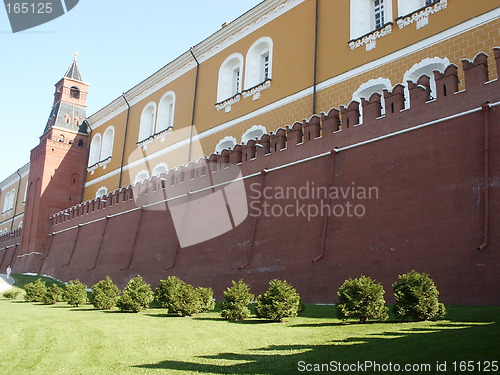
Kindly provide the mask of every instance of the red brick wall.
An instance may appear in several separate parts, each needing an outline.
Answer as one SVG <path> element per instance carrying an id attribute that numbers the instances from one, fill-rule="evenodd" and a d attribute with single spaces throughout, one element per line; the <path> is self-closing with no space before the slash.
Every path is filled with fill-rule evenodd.
<path id="1" fill-rule="evenodd" d="M 250 284 L 254 293 L 263 293 L 269 280 L 275 278 L 286 279 L 295 286 L 306 303 L 335 303 L 337 289 L 345 279 L 365 274 L 384 284 L 388 301 L 392 301 L 391 285 L 400 274 L 414 269 L 431 274 L 446 304 L 500 305 L 499 260 L 500 144 L 500 107 L 481 108 L 487 102 L 496 103 L 500 100 L 498 80 L 486 83 L 487 66 L 480 55 L 472 64 L 465 63 L 466 90 L 455 94 L 457 71 L 452 66 L 437 83 L 439 94 L 447 84 L 447 95 L 426 103 L 425 76 L 410 90 L 411 109 L 398 112 L 401 98 L 396 87 L 386 98 L 387 114 L 376 120 L 377 96 L 364 103 L 364 123 L 356 127 L 356 102 L 341 111 L 342 130 L 334 133 L 338 125 L 338 113 L 334 111 L 304 124 L 295 123 L 294 128 L 314 135 L 297 146 L 283 130 L 270 136 L 270 146 L 289 140 L 286 149 L 264 155 L 264 149 L 258 147 L 256 159 L 239 164 L 244 176 L 268 169 L 263 183 L 275 192 L 278 187 L 300 187 L 305 185 L 328 186 L 332 159 L 329 155 L 277 170 L 272 168 L 340 148 L 334 159 L 333 187 L 377 187 L 378 199 L 354 199 L 353 204 L 363 204 L 366 212 L 363 217 L 330 217 L 326 226 L 324 257 L 313 263 L 321 251 L 325 218 L 283 217 L 248 217 L 236 228 L 211 240 L 179 250 L 170 210 L 126 211 L 159 199 L 166 189 L 177 189 L 157 179 L 108 195 L 106 207 L 101 200 L 92 201 L 70 211 L 70 216 L 56 216 L 50 230 L 57 233 L 49 238 L 48 252 L 42 256 L 20 258 L 13 269 L 48 274 L 63 280 L 77 278 L 90 285 L 109 275 L 121 286 L 138 273 L 154 285 L 169 275 L 175 275 L 190 283 L 213 288 L 219 299 L 232 280 L 242 278 Z M 489 242 L 485 249 L 477 251 L 484 238 L 484 209 L 485 125 L 486 111 L 489 119 Z M 252 144 L 210 158 L 239 162 L 242 153 L 256 151 Z M 427 126 L 348 149 L 342 148 L 424 124 Z M 262 177 L 258 175 L 245 180 L 250 205 L 255 193 L 250 184 L 262 182 Z M 296 199 L 265 199 L 271 205 L 295 204 Z M 255 233 L 248 266 L 241 268 L 247 261 L 254 223 Z M 184 186 L 198 186 L 198 179 L 184 178 Z M 299 204 L 318 204 L 317 199 L 300 200 Z M 263 136 L 262 143 L 268 148 L 269 136 Z M 320 124 L 322 128 L 319 138 L 313 139 Z M 331 204 L 346 204 L 344 200 L 334 200 Z M 395 103 L 395 113 L 391 112 L 391 102 Z M 352 126 L 346 127 L 348 117 Z"/>

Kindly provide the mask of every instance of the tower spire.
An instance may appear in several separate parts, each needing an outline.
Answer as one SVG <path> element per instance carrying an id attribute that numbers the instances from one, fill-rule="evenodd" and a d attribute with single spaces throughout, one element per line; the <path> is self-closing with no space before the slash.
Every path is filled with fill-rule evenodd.
<path id="1" fill-rule="evenodd" d="M 86 99 L 88 91 L 88 84 L 83 82 L 77 60 L 79 55 L 76 49 L 74 56 L 73 61 L 63 77 L 56 84 L 53 107 L 45 128 L 44 134 L 53 127 L 84 133 L 88 132 L 83 124 L 86 117 Z"/>
<path id="2" fill-rule="evenodd" d="M 77 60 L 79 55 L 78 50 L 76 50 L 74 56 L 73 62 L 72 63 L 66 72 L 65 77 L 79 81 L 82 81 L 82 77 L 80 71 Z"/>

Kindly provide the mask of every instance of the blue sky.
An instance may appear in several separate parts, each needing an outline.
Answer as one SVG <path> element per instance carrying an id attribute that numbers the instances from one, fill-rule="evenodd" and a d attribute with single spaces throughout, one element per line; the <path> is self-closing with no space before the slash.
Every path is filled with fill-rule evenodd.
<path id="1" fill-rule="evenodd" d="M 94 113 L 168 63 L 219 29 L 222 23 L 233 20 L 263 0 L 100 0 L 80 0 L 79 4 L 68 13 L 52 21 L 32 29 L 17 33 L 12 33 L 4 6 L 0 11 L 0 182 L 29 161 L 29 151 L 38 144 L 53 103 L 54 85 L 64 74 L 71 63 L 76 49 L 80 52 L 78 59 L 84 82 L 90 83 L 88 102 L 88 115 Z"/>

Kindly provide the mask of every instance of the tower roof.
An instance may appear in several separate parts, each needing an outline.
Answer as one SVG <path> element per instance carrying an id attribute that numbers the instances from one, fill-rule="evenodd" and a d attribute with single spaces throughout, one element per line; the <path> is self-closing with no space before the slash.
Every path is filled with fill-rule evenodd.
<path id="1" fill-rule="evenodd" d="M 74 59 L 72 63 L 65 74 L 65 77 L 68 78 L 80 81 L 82 81 L 82 77 L 80 71 L 77 60 L 78 54 L 78 52 L 75 52 Z"/>

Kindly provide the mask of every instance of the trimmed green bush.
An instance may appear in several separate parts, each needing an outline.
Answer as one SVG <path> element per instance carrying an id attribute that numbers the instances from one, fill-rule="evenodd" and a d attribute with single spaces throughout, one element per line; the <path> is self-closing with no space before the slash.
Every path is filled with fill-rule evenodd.
<path id="1" fill-rule="evenodd" d="M 118 287 L 114 284 L 111 278 L 107 275 L 106 279 L 102 280 L 95 284 L 92 288 L 91 302 L 96 309 L 107 310 L 115 307 L 118 300 L 120 291 Z"/>
<path id="2" fill-rule="evenodd" d="M 250 315 L 250 311 L 247 306 L 254 299 L 254 295 L 249 292 L 250 290 L 249 286 L 241 280 L 237 282 L 233 280 L 232 282 L 232 286 L 225 291 L 223 293 L 225 300 L 221 305 L 221 316 L 231 321 L 241 321 L 245 319 Z"/>
<path id="3" fill-rule="evenodd" d="M 160 306 L 167 309 L 169 314 L 182 316 L 191 315 L 199 311 L 200 307 L 198 296 L 192 286 L 186 283 L 177 277 L 173 276 L 169 276 L 166 280 L 161 280 L 155 291 L 155 300 Z"/>
<path id="4" fill-rule="evenodd" d="M 280 323 L 285 317 L 297 317 L 301 302 L 299 294 L 295 290 L 292 285 L 283 280 L 275 279 L 269 282 L 269 289 L 263 294 L 258 296 L 255 305 L 257 317 L 263 318 Z"/>
<path id="5" fill-rule="evenodd" d="M 63 290 L 64 289 L 60 288 L 57 284 L 51 284 L 47 289 L 43 297 L 41 302 L 48 305 L 53 304 L 62 300 Z"/>
<path id="6" fill-rule="evenodd" d="M 360 323 L 364 323 L 369 319 L 385 320 L 389 317 L 387 313 L 388 309 L 385 305 L 384 294 L 385 292 L 382 284 L 376 283 L 369 277 L 363 276 L 358 278 L 346 280 L 340 288 L 337 293 L 339 301 L 336 307 L 338 317 L 344 320 L 351 318 L 358 318 Z"/>
<path id="7" fill-rule="evenodd" d="M 213 291 L 211 288 L 197 287 L 195 290 L 198 296 L 199 302 L 199 308 L 200 306 L 199 312 L 206 312 L 214 309 L 215 307 L 215 301 L 213 297 Z"/>
<path id="8" fill-rule="evenodd" d="M 398 276 L 399 281 L 392 284 L 396 303 L 393 309 L 395 316 L 402 318 L 410 318 L 416 321 L 428 320 L 437 317 L 443 317 L 446 313 L 445 304 L 439 303 L 438 299 L 439 293 L 432 279 L 426 273 L 422 273 L 412 270 L 411 272 Z"/>
<path id="9" fill-rule="evenodd" d="M 215 303 L 213 300 L 213 290 L 209 288 L 205 288 L 201 287 L 195 288 L 191 285 L 186 283 L 177 277 L 173 276 L 169 276 L 166 280 L 161 280 L 159 285 L 155 290 L 155 300 L 159 306 L 167 309 L 169 314 L 181 316 L 189 316 L 198 313 L 211 310 L 215 307 Z"/>
<path id="10" fill-rule="evenodd" d="M 3 293 L 3 297 L 5 298 L 12 299 L 17 299 L 17 298 L 21 292 L 21 290 L 17 289 L 13 290 L 11 290 Z"/>
<path id="11" fill-rule="evenodd" d="M 69 281 L 64 292 L 64 300 L 70 305 L 77 307 L 88 302 L 87 295 L 87 286 L 77 279 Z"/>
<path id="12" fill-rule="evenodd" d="M 35 282 L 29 283 L 25 285 L 25 295 L 24 297 L 25 301 L 30 302 L 41 302 L 43 297 L 45 294 L 47 289 L 46 286 L 45 282 L 38 278 Z"/>
<path id="13" fill-rule="evenodd" d="M 118 297 L 117 305 L 122 311 L 135 312 L 139 312 L 143 310 L 148 308 L 154 297 L 150 284 L 146 283 L 140 275 L 130 280 L 124 290 L 122 296 Z"/>
<path id="14" fill-rule="evenodd" d="M 176 306 L 181 297 L 183 289 L 185 288 L 186 283 L 180 279 L 174 276 L 170 276 L 164 280 L 160 280 L 160 284 L 158 286 L 155 290 L 155 300 L 160 307 L 165 308 L 170 312 L 171 311 L 176 310 Z"/>

